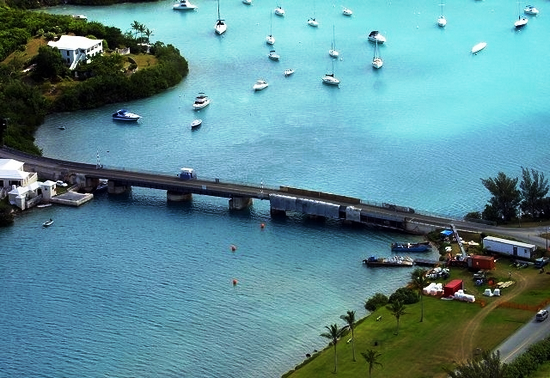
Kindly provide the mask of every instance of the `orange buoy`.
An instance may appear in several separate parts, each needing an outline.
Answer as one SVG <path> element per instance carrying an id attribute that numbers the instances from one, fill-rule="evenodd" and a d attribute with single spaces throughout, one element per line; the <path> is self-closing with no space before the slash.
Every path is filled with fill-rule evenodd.
<path id="1" fill-rule="evenodd" d="M 233 286 L 236 286 L 238 283 L 237 279 L 234 279 L 232 280 Z"/>
<path id="2" fill-rule="evenodd" d="M 230 247 L 231 251 L 235 252 L 237 248 L 235 245 L 231 245 Z"/>

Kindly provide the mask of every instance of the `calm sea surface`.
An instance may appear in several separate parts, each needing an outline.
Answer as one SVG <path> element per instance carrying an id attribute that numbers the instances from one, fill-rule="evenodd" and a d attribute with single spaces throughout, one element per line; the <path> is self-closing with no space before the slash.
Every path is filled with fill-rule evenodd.
<path id="1" fill-rule="evenodd" d="M 496 176 L 499 171 L 519 177 L 522 166 L 548 173 L 549 51 L 545 4 L 534 4 L 542 11 L 521 31 L 512 30 L 519 13 L 515 0 L 450 2 L 443 8 L 449 24 L 443 30 L 435 24 L 440 12 L 439 1 L 324 1 L 278 2 L 287 10 L 285 18 L 273 17 L 273 33 L 281 62 L 268 61 L 265 37 L 270 31 L 271 12 L 278 3 L 257 0 L 249 7 L 236 0 L 221 0 L 221 14 L 229 26 L 222 38 L 213 34 L 217 3 L 212 0 L 196 0 L 197 12 L 174 12 L 170 1 L 148 4 L 125 4 L 108 7 L 57 7 L 48 11 L 60 14 L 86 14 L 88 19 L 129 31 L 134 20 L 153 30 L 152 40 L 175 45 L 189 61 L 190 73 L 183 83 L 154 98 L 49 117 L 35 137 L 45 156 L 92 163 L 99 161 L 106 166 L 176 174 L 181 166 L 193 167 L 201 177 L 277 186 L 288 185 L 358 197 L 366 201 L 389 202 L 452 217 L 482 209 L 489 196 L 479 179 Z M 57 206 L 25 212 L 10 229 L 0 229 L 0 376 L 75 377 L 277 377 L 303 360 L 304 355 L 327 345 L 319 334 L 349 309 L 364 317 L 363 301 L 377 292 L 389 294 L 408 280 L 410 270 L 365 269 L 360 260 L 372 254 L 389 255 L 389 242 L 411 236 L 347 228 L 329 220 L 324 226 L 293 215 L 283 222 L 270 219 L 268 202 L 256 202 L 248 212 L 228 212 L 227 200 L 196 196 L 190 204 L 170 204 L 164 192 L 135 188 L 129 196 L 100 195 L 79 209 Z M 370 30 L 379 30 L 388 40 L 380 49 L 385 67 L 375 72 L 370 65 L 374 47 L 366 40 Z M 333 70 L 342 83 L 339 88 L 323 86 L 320 78 L 332 69 L 329 55 L 334 27 L 339 58 Z M 109 114 L 123 106 L 143 116 L 137 126 L 112 122 Z M 198 91 L 207 93 L 213 101 L 204 111 L 194 112 L 190 107 Z M 268 89 L 254 94 L 251 87 L 259 77 L 269 81 Z M 191 133 L 188 124 L 195 118 L 203 118 L 203 128 Z M 484 40 L 488 47 L 475 56 L 469 52 L 472 46 Z M 340 14 L 343 5 L 355 11 L 350 19 Z M 305 21 L 315 16 L 321 25 L 312 29 Z M 285 79 L 282 71 L 292 66 L 297 73 Z M 56 223 L 44 230 L 41 223 L 51 217 Z"/>

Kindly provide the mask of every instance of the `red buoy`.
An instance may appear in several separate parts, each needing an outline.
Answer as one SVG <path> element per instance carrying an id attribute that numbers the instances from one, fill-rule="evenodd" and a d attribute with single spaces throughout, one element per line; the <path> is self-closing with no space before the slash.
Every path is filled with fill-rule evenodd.
<path id="1" fill-rule="evenodd" d="M 230 247 L 231 251 L 235 252 L 237 248 L 235 245 L 231 245 Z"/>
<path id="2" fill-rule="evenodd" d="M 233 286 L 236 286 L 238 283 L 237 279 L 234 279 L 232 280 Z"/>
<path id="3" fill-rule="evenodd" d="M 260 226 L 262 230 L 263 229 L 265 228 L 265 224 L 263 223 L 262 222 Z"/>

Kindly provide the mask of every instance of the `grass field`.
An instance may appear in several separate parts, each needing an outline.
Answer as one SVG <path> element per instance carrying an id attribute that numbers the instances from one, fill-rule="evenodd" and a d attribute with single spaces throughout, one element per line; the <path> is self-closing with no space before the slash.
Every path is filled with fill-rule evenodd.
<path id="1" fill-rule="evenodd" d="M 508 281 L 508 273 L 512 272 L 513 285 L 502 290 L 502 297 L 487 297 L 482 295 L 487 286 L 475 286 L 470 271 L 456 268 L 451 270 L 451 277 L 443 282 L 447 282 L 453 279 L 463 279 L 466 292 L 475 295 L 477 301 L 473 303 L 441 300 L 435 297 L 424 296 L 424 320 L 420 323 L 421 307 L 419 303 L 407 307 L 406 314 L 401 317 L 399 335 L 395 334 L 397 323 L 395 317 L 384 308 L 378 310 L 360 322 L 356 327 L 355 338 L 356 362 L 352 361 L 352 344 L 347 342 L 351 335 L 346 336 L 337 344 L 338 366 L 338 377 L 353 377 L 368 376 L 368 365 L 360 353 L 372 349 L 381 354 L 379 361 L 383 366 L 377 366 L 373 371 L 373 377 L 398 378 L 422 378 L 447 377 L 443 367 L 454 367 L 453 363 L 463 362 L 483 350 L 491 350 L 533 317 L 536 309 L 550 297 L 550 274 L 539 274 L 538 270 L 531 267 L 518 270 L 512 267 L 509 260 L 500 258 L 491 274 L 495 282 Z M 334 375 L 334 349 L 328 347 L 307 360 L 299 369 L 287 373 L 286 377 L 295 378 L 328 377 Z M 502 303 L 511 303 L 523 308 L 503 307 Z M 318 333 L 325 332 L 321 325 Z M 339 325 L 343 325 L 341 321 L 334 319 Z M 380 321 L 375 321 L 378 316 L 382 317 Z"/>

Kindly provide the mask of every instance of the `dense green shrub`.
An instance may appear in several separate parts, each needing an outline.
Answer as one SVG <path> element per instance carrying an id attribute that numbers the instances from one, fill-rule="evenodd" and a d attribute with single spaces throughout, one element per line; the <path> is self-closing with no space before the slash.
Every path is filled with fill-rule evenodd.
<path id="1" fill-rule="evenodd" d="M 389 299 L 389 302 L 392 303 L 398 300 L 407 305 L 410 304 L 417 303 L 419 300 L 419 293 L 416 291 L 412 289 L 405 287 L 397 289 L 393 294 L 392 293 Z"/>
<path id="2" fill-rule="evenodd" d="M 372 312 L 376 311 L 377 309 L 382 307 L 388 304 L 388 297 L 383 294 L 379 293 L 376 293 L 375 295 L 366 301 L 365 306 L 364 306 L 367 311 Z"/>

